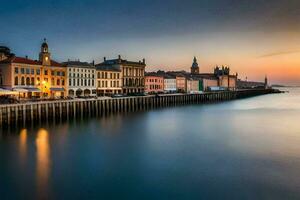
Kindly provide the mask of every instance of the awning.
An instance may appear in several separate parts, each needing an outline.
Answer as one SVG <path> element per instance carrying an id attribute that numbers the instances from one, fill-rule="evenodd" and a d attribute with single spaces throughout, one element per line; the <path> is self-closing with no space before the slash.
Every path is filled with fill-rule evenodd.
<path id="1" fill-rule="evenodd" d="M 41 90 L 37 88 L 28 88 L 26 89 L 30 92 L 41 92 Z"/>
<path id="2" fill-rule="evenodd" d="M 66 90 L 63 88 L 50 88 L 50 91 L 55 91 L 55 92 L 57 91 L 60 92 L 58 91 L 62 92 Z"/>
<path id="3" fill-rule="evenodd" d="M 33 87 L 24 87 L 20 88 L 15 88 L 12 90 L 19 92 L 25 93 L 30 92 L 41 92 L 41 90 L 37 88 Z"/>
<path id="4" fill-rule="evenodd" d="M 7 90 L 0 88 L 0 95 L 17 95 L 18 93 L 14 91 L 8 90 Z"/>
<path id="5" fill-rule="evenodd" d="M 14 88 L 13 90 L 18 92 L 27 93 L 29 91 L 27 89 L 21 88 Z"/>

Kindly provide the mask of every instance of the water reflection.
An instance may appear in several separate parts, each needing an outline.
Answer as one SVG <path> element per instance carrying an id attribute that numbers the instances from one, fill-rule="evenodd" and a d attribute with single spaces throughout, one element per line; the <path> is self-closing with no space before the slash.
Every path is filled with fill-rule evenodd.
<path id="1" fill-rule="evenodd" d="M 19 151 L 20 159 L 20 164 L 24 167 L 26 161 L 27 153 L 27 129 L 23 129 L 20 131 L 19 142 L 19 149 L 20 153 Z"/>
<path id="2" fill-rule="evenodd" d="M 36 165 L 36 179 L 37 191 L 38 199 L 45 199 L 47 196 L 49 188 L 48 188 L 50 169 L 50 156 L 49 135 L 46 129 L 40 129 L 37 134 L 36 143 L 36 153 L 37 158 Z"/>

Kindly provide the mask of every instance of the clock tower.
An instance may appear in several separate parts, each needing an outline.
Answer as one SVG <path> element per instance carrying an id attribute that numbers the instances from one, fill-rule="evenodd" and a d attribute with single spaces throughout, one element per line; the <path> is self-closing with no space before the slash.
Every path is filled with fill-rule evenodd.
<path id="1" fill-rule="evenodd" d="M 41 46 L 41 51 L 39 55 L 39 61 L 42 62 L 42 65 L 46 65 L 47 66 L 51 65 L 51 61 L 50 58 L 51 54 L 49 52 L 48 45 L 46 41 L 46 37 L 44 40 L 44 41 Z"/>
<path id="2" fill-rule="evenodd" d="M 194 57 L 193 63 L 191 69 L 191 74 L 199 74 L 199 65 L 198 65 L 196 57 Z"/>

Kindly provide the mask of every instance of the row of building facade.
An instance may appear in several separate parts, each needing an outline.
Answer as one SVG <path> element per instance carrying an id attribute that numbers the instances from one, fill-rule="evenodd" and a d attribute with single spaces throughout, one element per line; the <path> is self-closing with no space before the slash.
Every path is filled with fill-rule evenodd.
<path id="1" fill-rule="evenodd" d="M 144 77 L 146 64 L 144 60 L 136 62 L 124 60 L 120 56 L 116 59 L 107 60 L 105 57 L 103 62 L 96 64 L 94 63 L 82 62 L 78 60 L 74 61 L 68 61 L 61 63 L 52 60 L 48 45 L 45 39 L 41 46 L 41 51 L 39 55 L 39 60 L 34 60 L 27 57 L 18 57 L 11 53 L 9 48 L 5 47 L 0 47 L 0 87 L 3 89 L 17 92 L 22 97 L 35 97 L 54 98 L 59 97 L 100 96 L 109 96 L 113 94 L 121 94 L 144 93 Z"/>
<path id="2" fill-rule="evenodd" d="M 168 71 L 170 72 L 161 71 L 146 73 L 145 78 L 145 91 L 148 93 L 174 93 L 178 92 L 187 93 L 198 93 L 207 91 L 222 90 L 235 90 L 237 83 L 237 75 L 230 75 L 230 71 L 229 67 L 220 67 L 216 66 L 213 73 L 200 73 L 200 68 L 195 57 L 191 68 L 191 72 L 181 71 Z"/>
<path id="3" fill-rule="evenodd" d="M 146 64 L 144 59 L 138 62 L 128 61 L 124 59 L 119 55 L 117 59 L 111 59 L 109 60 L 104 57 L 103 61 L 97 64 L 77 60 L 73 61 L 69 60 L 65 62 L 60 63 L 53 60 L 46 40 L 42 43 L 38 61 L 26 57 L 18 57 L 11 53 L 9 48 L 5 47 L 0 47 L 0 89 L 18 93 L 19 97 L 30 98 L 52 98 L 61 97 L 100 96 L 110 96 L 114 94 L 134 94 L 147 92 L 149 93 L 172 92 L 185 92 L 190 93 L 210 90 L 214 87 L 235 90 L 237 76 L 229 74 L 229 68 L 215 68 L 214 73 L 208 74 L 201 74 L 195 57 L 190 73 L 183 71 L 179 71 L 167 72 L 161 71 L 149 73 L 145 73 Z"/>

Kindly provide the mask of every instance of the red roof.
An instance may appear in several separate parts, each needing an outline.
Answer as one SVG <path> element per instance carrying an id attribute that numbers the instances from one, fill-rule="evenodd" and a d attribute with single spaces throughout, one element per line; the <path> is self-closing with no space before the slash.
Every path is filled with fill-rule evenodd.
<path id="1" fill-rule="evenodd" d="M 38 65 L 42 65 L 42 62 L 38 61 L 39 60 L 34 60 L 26 58 L 18 57 L 13 57 L 9 58 L 0 62 L 5 63 L 19 63 L 23 64 Z M 51 64 L 50 66 L 58 67 L 62 67 L 63 65 L 53 60 L 51 60 Z"/>
<path id="2" fill-rule="evenodd" d="M 33 60 L 26 58 L 18 57 L 16 57 L 12 59 L 11 62 L 14 63 L 31 64 L 29 65 L 41 65 L 41 63 L 39 61 Z"/>

